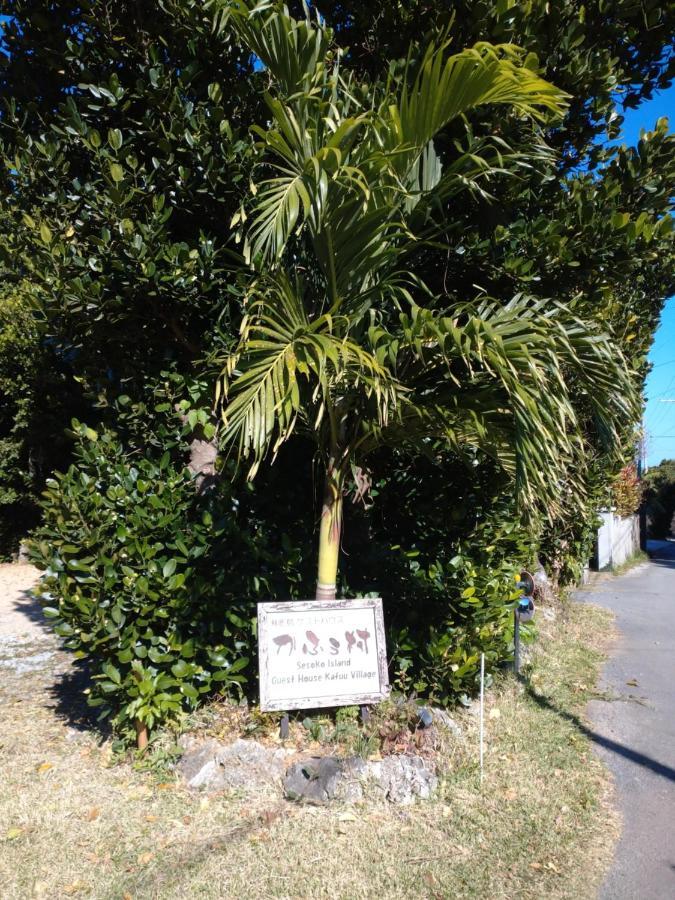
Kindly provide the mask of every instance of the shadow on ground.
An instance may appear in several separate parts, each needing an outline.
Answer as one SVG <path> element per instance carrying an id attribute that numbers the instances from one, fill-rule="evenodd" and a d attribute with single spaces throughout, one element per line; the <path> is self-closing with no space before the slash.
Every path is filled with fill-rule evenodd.
<path id="1" fill-rule="evenodd" d="M 526 691 L 529 697 L 542 708 L 551 711 L 572 724 L 596 745 L 623 757 L 640 766 L 649 770 L 662 777 L 675 782 L 675 769 L 663 764 L 652 758 L 636 751 L 631 748 L 603 736 L 591 729 L 577 716 L 556 706 L 545 696 L 536 692 L 531 686 L 527 684 Z"/>
<path id="2" fill-rule="evenodd" d="M 29 620 L 51 635 L 53 632 L 43 613 L 42 605 L 31 589 L 22 591 L 20 597 L 12 602 L 12 606 L 15 612 L 24 616 Z"/>
<path id="3" fill-rule="evenodd" d="M 92 733 L 102 741 L 106 740 L 111 734 L 110 723 L 106 720 L 99 721 L 100 710 L 88 706 L 86 691 L 92 684 L 91 674 L 86 661 L 74 661 L 71 668 L 59 675 L 48 690 L 49 697 L 53 702 L 49 705 L 57 718 L 70 728 L 83 732 Z"/>
<path id="4" fill-rule="evenodd" d="M 47 706 L 65 726 L 79 731 L 92 733 L 103 741 L 111 735 L 110 725 L 105 721 L 98 722 L 100 711 L 88 706 L 86 691 L 92 684 L 90 668 L 86 661 L 74 659 L 71 651 L 64 647 L 62 641 L 54 632 L 49 620 L 45 618 L 40 601 L 30 589 L 21 592 L 21 596 L 12 602 L 13 609 L 36 625 L 47 635 L 52 638 L 60 650 L 64 665 L 60 665 L 53 673 L 54 681 L 46 689 L 48 699 Z"/>

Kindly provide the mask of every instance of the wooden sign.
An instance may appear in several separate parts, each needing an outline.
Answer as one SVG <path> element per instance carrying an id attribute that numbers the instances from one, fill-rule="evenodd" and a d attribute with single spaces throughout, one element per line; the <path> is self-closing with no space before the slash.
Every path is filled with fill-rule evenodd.
<path id="1" fill-rule="evenodd" d="M 332 601 L 294 601 L 258 604 L 258 632 L 260 688 L 260 706 L 262 710 L 283 710 L 378 703 L 389 695 L 389 687 L 381 598 Z"/>

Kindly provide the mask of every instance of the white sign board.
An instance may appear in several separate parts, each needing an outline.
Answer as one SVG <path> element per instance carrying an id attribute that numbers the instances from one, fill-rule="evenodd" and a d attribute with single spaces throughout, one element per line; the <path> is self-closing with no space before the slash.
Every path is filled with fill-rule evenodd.
<path id="1" fill-rule="evenodd" d="M 381 599 L 367 599 L 327 601 L 294 601 L 258 604 L 258 626 L 260 693 L 261 710 L 281 710 L 367 704 L 381 701 L 389 695 L 388 674 Z"/>

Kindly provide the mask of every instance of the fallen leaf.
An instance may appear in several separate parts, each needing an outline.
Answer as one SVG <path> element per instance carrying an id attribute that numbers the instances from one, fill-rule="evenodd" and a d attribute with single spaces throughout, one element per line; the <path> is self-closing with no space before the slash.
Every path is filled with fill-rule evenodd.
<path id="1" fill-rule="evenodd" d="M 343 822 L 347 822 L 358 821 L 358 817 L 354 815 L 354 813 L 348 811 L 341 813 L 338 817 L 339 821 Z"/>
<path id="2" fill-rule="evenodd" d="M 79 892 L 85 888 L 85 883 L 79 880 L 65 886 L 64 885 L 63 892 L 66 894 L 71 895 Z"/>
<path id="3" fill-rule="evenodd" d="M 92 807 L 88 812 L 86 816 L 86 820 L 90 822 L 94 821 L 98 818 L 100 814 L 100 810 L 96 807 Z"/>
<path id="4" fill-rule="evenodd" d="M 153 814 L 149 814 L 145 816 L 145 820 L 152 823 L 158 821 L 158 816 Z"/>
<path id="5" fill-rule="evenodd" d="M 505 791 L 503 795 L 506 800 L 512 801 L 516 799 L 517 797 L 517 793 L 514 789 L 510 789 Z"/>
<path id="6" fill-rule="evenodd" d="M 168 790 L 172 790 L 175 788 L 175 784 L 166 782 L 165 783 L 161 783 L 157 785 L 157 789 L 160 790 L 164 791 Z"/>
<path id="7" fill-rule="evenodd" d="M 442 808 L 442 816 L 445 818 L 450 816 L 452 812 L 452 808 L 448 805 L 444 805 Z"/>
<path id="8" fill-rule="evenodd" d="M 24 829 L 20 827 L 11 827 L 6 833 L 6 840 L 12 840 L 16 839 L 22 835 L 24 831 Z"/>
<path id="9" fill-rule="evenodd" d="M 634 678 L 629 680 L 626 683 L 626 685 L 631 686 L 638 686 L 639 682 L 638 683 L 637 679 Z"/>
<path id="10" fill-rule="evenodd" d="M 53 768 L 53 764 L 49 762 L 44 762 L 37 766 L 36 770 L 39 774 L 47 771 Z"/>
<path id="11" fill-rule="evenodd" d="M 535 862 L 533 862 L 529 864 L 531 869 L 537 870 L 541 870 L 542 867 L 541 863 Z"/>
<path id="12" fill-rule="evenodd" d="M 123 896 L 122 900 L 133 900 L 133 898 L 131 894 L 127 892 L 126 891 L 123 895 Z"/>
<path id="13" fill-rule="evenodd" d="M 499 709 L 495 707 L 490 710 L 489 715 L 489 719 L 499 719 L 501 714 Z"/>
<path id="14" fill-rule="evenodd" d="M 144 866 L 150 863 L 154 857 L 154 853 L 148 851 L 139 855 L 137 861 L 139 865 Z"/>
<path id="15" fill-rule="evenodd" d="M 267 841 L 271 838 L 268 832 L 261 831 L 257 831 L 249 835 L 248 842 L 254 843 L 258 843 L 263 841 Z"/>
<path id="16" fill-rule="evenodd" d="M 269 827 L 280 817 L 282 813 L 282 809 L 278 808 L 273 808 L 264 811 L 261 815 L 261 819 L 264 826 Z"/>
<path id="17" fill-rule="evenodd" d="M 188 815 L 184 815 L 182 820 L 184 825 L 188 825 L 192 822 L 192 817 Z"/>

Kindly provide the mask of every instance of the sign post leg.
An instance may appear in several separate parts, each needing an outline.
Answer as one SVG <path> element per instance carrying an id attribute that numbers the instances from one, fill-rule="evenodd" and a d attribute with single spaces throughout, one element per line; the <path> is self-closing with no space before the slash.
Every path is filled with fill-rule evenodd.
<path id="1" fill-rule="evenodd" d="M 367 725 L 370 719 L 370 712 L 369 707 L 365 705 L 360 705 L 360 712 L 362 724 Z"/>
<path id="2" fill-rule="evenodd" d="M 288 739 L 289 735 L 289 717 L 287 713 L 284 713 L 281 719 L 280 724 L 280 739 L 284 740 Z"/>

